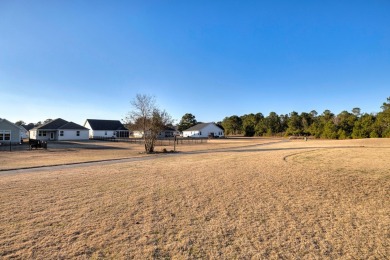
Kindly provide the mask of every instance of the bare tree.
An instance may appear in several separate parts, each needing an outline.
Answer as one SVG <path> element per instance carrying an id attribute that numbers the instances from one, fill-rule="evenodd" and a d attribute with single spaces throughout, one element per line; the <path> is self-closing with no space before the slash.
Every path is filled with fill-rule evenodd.
<path id="1" fill-rule="evenodd" d="M 129 112 L 129 113 L 125 120 L 127 124 L 132 125 L 132 128 L 137 129 L 142 131 L 144 140 L 145 150 L 146 153 L 153 153 L 154 151 L 155 142 L 159 133 L 163 130 L 165 126 L 172 123 L 172 120 L 170 116 L 165 110 L 161 110 L 157 107 L 155 97 L 143 94 L 137 94 L 135 98 L 131 103 L 133 110 Z"/>

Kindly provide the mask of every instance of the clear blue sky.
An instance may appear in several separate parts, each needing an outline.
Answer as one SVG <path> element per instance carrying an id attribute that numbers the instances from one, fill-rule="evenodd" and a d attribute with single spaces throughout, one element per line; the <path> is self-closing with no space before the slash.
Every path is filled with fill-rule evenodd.
<path id="1" fill-rule="evenodd" d="M 71 1 L 28 1 L 0 0 L 0 117 L 13 121 L 35 122 L 58 117 L 81 124 L 88 118 L 107 119 L 122 119 L 131 108 L 130 103 L 137 93 L 155 95 L 158 105 L 178 120 L 186 113 L 193 113 L 199 122 L 220 121 L 226 116 L 261 112 L 266 116 L 272 111 L 281 114 L 308 112 L 314 109 L 321 114 L 326 108 L 336 114 L 359 106 L 364 113 L 379 112 L 382 104 L 390 94 L 390 0 L 355 1 L 270 1 Z"/>

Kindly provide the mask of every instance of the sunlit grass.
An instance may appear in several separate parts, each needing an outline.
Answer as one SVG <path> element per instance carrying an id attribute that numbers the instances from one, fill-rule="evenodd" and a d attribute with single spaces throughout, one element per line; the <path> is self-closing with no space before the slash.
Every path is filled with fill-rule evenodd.
<path id="1" fill-rule="evenodd" d="M 0 176 L 0 258 L 33 258 L 37 259 L 58 258 L 133 258 L 137 259 L 164 258 L 186 259 L 191 258 L 258 258 L 262 259 L 277 258 L 349 258 L 373 258 L 384 259 L 389 255 L 390 213 L 390 161 L 390 140 L 384 139 L 379 142 L 375 140 L 284 142 L 268 145 L 250 146 L 232 151 L 233 144 L 216 143 L 214 148 L 229 148 L 227 152 L 180 154 L 172 156 L 163 156 L 147 161 L 53 171 Z M 212 149 L 211 143 L 203 146 L 192 146 L 197 150 Z"/>

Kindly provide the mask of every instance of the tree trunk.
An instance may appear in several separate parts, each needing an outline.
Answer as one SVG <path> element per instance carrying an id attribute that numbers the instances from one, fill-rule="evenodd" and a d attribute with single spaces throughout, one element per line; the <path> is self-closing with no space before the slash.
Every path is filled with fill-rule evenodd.
<path id="1" fill-rule="evenodd" d="M 155 141 L 153 137 L 147 137 L 143 140 L 145 140 L 145 152 L 148 153 L 153 153 L 154 151 L 154 147 Z"/>

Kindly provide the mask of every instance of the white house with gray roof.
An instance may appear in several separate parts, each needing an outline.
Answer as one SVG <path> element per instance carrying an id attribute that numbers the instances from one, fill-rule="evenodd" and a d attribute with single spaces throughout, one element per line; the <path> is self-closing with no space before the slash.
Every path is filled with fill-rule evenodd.
<path id="1" fill-rule="evenodd" d="M 207 138 L 211 136 L 214 137 L 224 137 L 224 130 L 220 127 L 214 123 L 202 123 L 194 126 L 188 129 L 183 131 L 183 137 L 205 138 Z"/>
<path id="2" fill-rule="evenodd" d="M 65 140 L 88 140 L 89 129 L 75 123 L 64 120 L 60 118 L 51 121 L 47 123 L 40 126 L 34 128 L 30 130 L 30 138 L 44 141 L 47 140 L 54 140 L 58 141 Z"/>
<path id="3" fill-rule="evenodd" d="M 129 130 L 118 120 L 114 120 L 92 119 L 86 119 L 84 126 L 85 127 L 89 129 L 89 138 L 93 139 L 94 138 L 112 138 L 110 137 L 119 138 L 128 138 L 129 136 Z"/>

